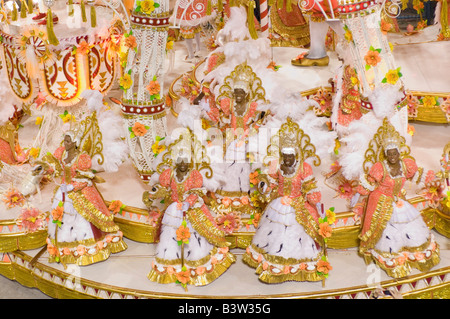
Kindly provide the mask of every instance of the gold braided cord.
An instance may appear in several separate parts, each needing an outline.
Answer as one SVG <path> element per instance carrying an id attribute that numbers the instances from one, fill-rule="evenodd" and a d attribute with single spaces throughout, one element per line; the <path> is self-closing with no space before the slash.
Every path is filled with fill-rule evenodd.
<path id="1" fill-rule="evenodd" d="M 373 214 L 370 227 L 364 234 L 360 234 L 359 237 L 361 241 L 360 246 L 360 252 L 363 253 L 367 250 L 373 248 L 379 240 L 387 224 L 391 217 L 393 210 L 393 199 L 385 195 L 380 195 L 375 211 Z"/>
<path id="2" fill-rule="evenodd" d="M 308 210 L 305 206 L 305 202 L 303 197 L 297 197 L 292 201 L 291 206 L 295 209 L 296 213 L 296 221 L 301 225 L 302 225 L 306 233 L 316 242 L 323 246 L 324 243 L 323 238 L 318 232 L 319 228 L 318 222 L 312 217 Z"/>
<path id="3" fill-rule="evenodd" d="M 200 208 L 195 208 L 189 210 L 187 214 L 187 218 L 195 230 L 196 231 L 209 242 L 214 245 L 220 247 L 227 247 L 231 244 L 226 241 L 225 236 L 225 232 L 222 230 L 211 220 L 206 215 Z"/>
<path id="4" fill-rule="evenodd" d="M 114 222 L 114 215 L 107 216 L 100 211 L 83 195 L 81 191 L 71 192 L 67 196 L 73 201 L 73 205 L 76 211 L 85 219 L 101 230 L 105 232 L 114 232 L 119 230 L 119 228 Z"/>

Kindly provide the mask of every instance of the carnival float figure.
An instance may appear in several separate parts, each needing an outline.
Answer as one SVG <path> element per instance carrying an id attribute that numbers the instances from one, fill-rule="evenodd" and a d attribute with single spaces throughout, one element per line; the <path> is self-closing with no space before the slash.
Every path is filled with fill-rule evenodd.
<path id="1" fill-rule="evenodd" d="M 159 166 L 159 170 L 163 170 L 159 177 L 159 183 L 155 184 L 152 190 L 143 195 L 152 201 L 165 192 L 160 191 L 165 188 L 167 205 L 164 211 L 162 220 L 159 241 L 156 247 L 156 256 L 148 276 L 149 280 L 160 283 L 180 283 L 186 290 L 188 285 L 202 286 L 211 283 L 226 271 L 235 261 L 235 257 L 229 250 L 229 244 L 225 239 L 225 234 L 217 225 L 208 207 L 209 200 L 205 195 L 204 178 L 200 172 L 202 170 L 208 170 L 207 176 L 211 177 L 213 173 L 209 166 L 209 159 L 204 156 L 204 149 L 189 129 L 186 134 L 182 134 L 179 139 L 170 144 Z"/>
<path id="2" fill-rule="evenodd" d="M 51 209 L 48 229 L 47 250 L 49 254 L 49 262 L 60 262 L 64 265 L 73 263 L 82 266 L 88 265 L 108 259 L 111 253 L 117 253 L 125 250 L 127 246 L 122 237 L 122 233 L 114 221 L 114 215 L 109 210 L 96 186 L 98 179 L 91 169 L 92 164 L 91 157 L 83 150 L 81 141 L 83 132 L 75 130 L 65 131 L 63 145 L 56 150 L 53 155 L 48 155 L 44 158 L 54 169 L 55 175 L 61 176 L 61 183 L 57 186 Z"/>
<path id="3" fill-rule="evenodd" d="M 404 139 L 386 118 L 369 145 L 364 164 L 366 173 L 360 183 L 359 192 L 352 201 L 352 206 L 361 195 L 368 195 L 364 208 L 362 228 L 359 236 L 360 240 L 359 250 L 368 264 L 372 260 L 391 277 L 398 278 L 410 274 L 412 267 L 425 272 L 440 262 L 438 244 L 419 211 L 405 199 L 406 193 L 403 187 L 408 179 L 419 184 L 433 178 L 433 171 L 424 174 L 423 168 L 418 167 L 407 146 Z"/>
<path id="4" fill-rule="evenodd" d="M 248 177 L 250 173 L 250 166 L 248 158 L 248 146 L 249 136 L 255 133 L 263 121 L 263 115 L 258 109 L 258 102 L 265 102 L 264 96 L 265 92 L 260 80 L 248 65 L 245 63 L 237 66 L 231 74 L 225 78 L 224 83 L 221 87 L 219 96 L 216 100 L 219 107 L 210 110 L 211 120 L 215 120 L 218 127 L 224 134 L 225 150 L 224 162 L 226 166 L 226 171 L 231 175 L 235 176 L 238 180 L 231 180 L 225 184 L 222 190 L 227 191 L 234 191 L 245 193 L 250 190 L 250 185 Z"/>
<path id="5" fill-rule="evenodd" d="M 260 280 L 266 283 L 278 283 L 288 281 L 322 281 L 331 268 L 327 260 L 324 239 L 324 235 L 328 228 L 320 224 L 323 209 L 320 203 L 321 194 L 317 189 L 311 165 L 305 161 L 310 157 L 316 166 L 320 165 L 320 159 L 315 153 L 315 147 L 310 142 L 309 136 L 304 133 L 295 122 L 288 118 L 287 122 L 283 124 L 278 133 L 272 138 L 269 147 L 271 156 L 279 155 L 281 161 L 278 168 L 274 171 L 259 175 L 259 184 L 268 201 L 267 205 L 251 243 L 243 257 L 244 262 L 255 268 Z"/>
<path id="6" fill-rule="evenodd" d="M 176 27 L 180 27 L 180 33 L 185 42 L 188 54 L 185 58 L 185 62 L 193 62 L 196 57 L 200 57 L 202 25 L 215 18 L 215 13 L 212 8 L 212 1 L 204 0 L 177 0 L 175 4 L 174 11 L 169 21 Z M 195 49 L 194 46 L 194 40 L 195 42 Z"/>

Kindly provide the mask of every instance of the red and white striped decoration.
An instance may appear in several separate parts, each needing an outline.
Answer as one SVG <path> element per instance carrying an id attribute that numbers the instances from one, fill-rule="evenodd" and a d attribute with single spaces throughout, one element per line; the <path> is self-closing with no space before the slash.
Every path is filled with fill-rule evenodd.
<path id="1" fill-rule="evenodd" d="M 268 7 L 267 0 L 260 0 L 260 9 L 261 29 L 261 34 L 263 37 L 267 37 L 269 34 L 269 30 L 268 32 L 269 26 L 269 22 Z"/>

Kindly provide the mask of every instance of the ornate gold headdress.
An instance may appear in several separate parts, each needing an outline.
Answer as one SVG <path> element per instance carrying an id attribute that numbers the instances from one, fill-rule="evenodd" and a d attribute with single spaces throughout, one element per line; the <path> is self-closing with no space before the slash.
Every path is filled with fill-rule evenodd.
<path id="1" fill-rule="evenodd" d="M 233 98 L 233 92 L 235 88 L 239 88 L 244 89 L 245 92 L 249 94 L 250 101 L 256 101 L 261 100 L 265 102 L 265 91 L 262 86 L 262 82 L 260 78 L 255 74 L 250 66 L 249 67 L 245 61 L 243 64 L 237 65 L 230 75 L 225 78 L 223 83 L 219 90 L 219 94 L 216 101 L 218 104 L 223 97 Z"/>
<path id="2" fill-rule="evenodd" d="M 302 162 L 309 158 L 313 158 L 313 163 L 315 166 L 319 166 L 321 162 L 320 158 L 316 153 L 315 147 L 311 142 L 310 137 L 300 128 L 298 124 L 294 122 L 288 117 L 287 121 L 283 124 L 277 134 L 271 137 L 271 141 L 267 149 L 267 155 L 264 159 L 264 162 L 267 163 L 275 159 L 278 159 L 281 153 L 292 153 L 297 155 L 297 161 Z"/>
<path id="3" fill-rule="evenodd" d="M 199 171 L 204 169 L 208 170 L 205 175 L 207 178 L 211 178 L 213 174 L 210 165 L 210 159 L 207 155 L 205 147 L 200 142 L 197 137 L 189 128 L 185 128 L 180 134 L 177 139 L 168 146 L 167 149 L 162 158 L 162 162 L 157 165 L 157 172 L 161 173 L 168 168 L 173 168 L 178 157 L 188 157 L 192 168 L 194 168 Z"/>
<path id="4" fill-rule="evenodd" d="M 388 118 L 384 118 L 382 126 L 380 126 L 372 139 L 369 143 L 368 148 L 365 153 L 365 159 L 363 165 L 363 171 L 367 174 L 371 167 L 374 163 L 385 160 L 385 152 L 390 149 L 397 148 L 402 158 L 407 157 L 413 158 L 410 155 L 410 149 L 405 140 L 390 122 Z"/>
<path id="5" fill-rule="evenodd" d="M 95 111 L 90 115 L 86 116 L 84 119 L 79 122 L 75 122 L 71 123 L 70 129 L 63 134 L 65 135 L 70 135 L 73 141 L 75 141 L 81 152 L 85 152 L 92 158 L 96 155 L 98 155 L 98 164 L 103 164 L 104 160 L 103 151 L 102 134 L 98 124 L 97 116 Z"/>

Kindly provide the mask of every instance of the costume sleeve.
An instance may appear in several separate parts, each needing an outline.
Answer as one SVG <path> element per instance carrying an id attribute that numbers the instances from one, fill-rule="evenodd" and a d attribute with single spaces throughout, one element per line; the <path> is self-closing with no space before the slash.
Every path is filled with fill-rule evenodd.
<path id="1" fill-rule="evenodd" d="M 211 106 L 210 104 L 210 110 L 207 112 L 206 113 L 211 121 L 214 123 L 216 123 L 218 122 L 220 117 L 220 113 L 219 109 L 215 106 Z"/>
<path id="2" fill-rule="evenodd" d="M 159 182 L 161 186 L 168 188 L 170 187 L 170 183 L 171 171 L 170 169 L 166 169 L 160 176 L 159 178 Z"/>
<path id="3" fill-rule="evenodd" d="M 224 98 L 220 100 L 220 107 L 222 110 L 224 114 L 224 115 L 228 117 L 230 114 L 231 100 L 228 98 Z"/>
<path id="4" fill-rule="evenodd" d="M 201 188 L 203 184 L 203 178 L 201 174 L 197 170 L 193 170 L 190 174 L 186 183 L 188 196 L 185 199 L 189 204 L 191 207 L 198 199 L 199 195 L 199 191 L 202 192 Z"/>
<path id="5" fill-rule="evenodd" d="M 306 198 L 308 202 L 309 202 L 315 205 L 315 204 L 320 202 L 321 200 L 321 194 L 317 189 L 315 178 L 314 179 L 312 168 L 309 164 L 304 162 L 302 168 L 301 176 L 302 180 L 302 192 Z"/>
<path id="6" fill-rule="evenodd" d="M 372 191 L 375 189 L 375 183 L 380 182 L 382 179 L 384 174 L 384 170 L 383 166 L 381 162 L 376 162 L 370 169 L 368 174 L 367 175 L 363 175 L 360 180 L 360 184 L 356 187 L 356 192 L 360 193 L 362 195 L 367 195 Z"/>
<path id="7" fill-rule="evenodd" d="M 418 167 L 416 163 L 413 159 L 409 158 L 404 158 L 403 161 L 404 165 L 406 169 L 405 175 L 407 179 L 409 179 L 413 182 L 417 183 L 418 184 L 425 181 L 425 177 L 424 170 L 422 167 Z"/>
<path id="8" fill-rule="evenodd" d="M 76 169 L 77 167 L 77 173 L 76 177 L 72 179 L 72 184 L 74 187 L 74 191 L 77 191 L 82 189 L 87 186 L 91 186 L 93 184 L 92 183 L 91 179 L 95 177 L 94 173 L 90 171 L 91 166 L 92 162 L 90 156 L 86 154 L 81 154 L 78 159 Z"/>
<path id="9" fill-rule="evenodd" d="M 62 159 L 62 155 L 65 149 L 62 145 L 61 147 L 57 148 L 53 155 L 58 161 L 61 161 Z"/>

